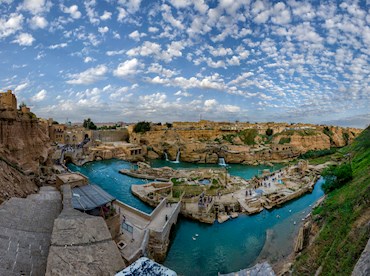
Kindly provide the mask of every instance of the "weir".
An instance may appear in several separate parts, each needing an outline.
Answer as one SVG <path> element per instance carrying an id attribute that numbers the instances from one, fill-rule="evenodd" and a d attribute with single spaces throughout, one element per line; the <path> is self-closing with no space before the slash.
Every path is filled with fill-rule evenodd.
<path id="1" fill-rule="evenodd" d="M 224 158 L 219 158 L 218 163 L 218 165 L 223 166 L 227 166 L 227 165 Z"/>

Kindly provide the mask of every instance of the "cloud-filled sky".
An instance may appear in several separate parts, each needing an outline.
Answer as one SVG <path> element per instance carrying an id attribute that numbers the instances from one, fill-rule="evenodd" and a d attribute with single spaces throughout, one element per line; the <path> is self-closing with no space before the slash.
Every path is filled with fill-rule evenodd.
<path id="1" fill-rule="evenodd" d="M 94 122 L 100 122 L 149 120 L 155 122 L 196 121 L 200 118 L 221 121 L 274 121 L 319 123 L 363 127 L 370 123 L 370 22 L 370 1 L 301 1 L 221 0 L 217 1 L 193 0 L 101 0 L 70 1 L 27 0 L 22 1 L 0 0 L 0 90 L 14 89 L 19 101 L 24 101 L 39 117 L 52 117 L 61 122 L 80 121 L 90 116 Z"/>

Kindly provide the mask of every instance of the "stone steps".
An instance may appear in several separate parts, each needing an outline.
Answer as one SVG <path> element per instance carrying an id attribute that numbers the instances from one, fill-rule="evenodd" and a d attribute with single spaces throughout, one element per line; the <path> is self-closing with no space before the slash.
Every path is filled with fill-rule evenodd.
<path id="1" fill-rule="evenodd" d="M 12 198 L 0 205 L 0 275 L 45 275 L 47 258 L 50 246 L 51 234 L 53 228 L 54 220 L 59 214 L 61 210 L 61 195 L 54 187 L 42 187 L 39 193 L 31 195 L 26 198 Z"/>

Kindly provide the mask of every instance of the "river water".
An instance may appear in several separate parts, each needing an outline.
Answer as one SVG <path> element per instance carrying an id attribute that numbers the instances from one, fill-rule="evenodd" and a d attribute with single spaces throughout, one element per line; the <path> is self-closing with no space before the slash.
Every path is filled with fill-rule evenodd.
<path id="1" fill-rule="evenodd" d="M 230 220 L 222 224 L 217 223 L 209 225 L 188 220 L 180 217 L 176 227 L 164 265 L 174 270 L 180 275 L 217 275 L 218 272 L 225 273 L 241 270 L 254 264 L 264 247 L 267 232 L 270 232 L 270 239 L 262 255 L 267 256 L 269 261 L 275 261 L 289 254 L 293 246 L 293 238 L 297 232 L 298 227 L 313 205 L 323 194 L 321 187 L 323 180 L 319 179 L 312 193 L 303 196 L 286 204 L 280 208 L 262 212 L 253 216 L 241 215 L 236 219 Z M 118 173 L 119 169 L 130 168 L 131 164 L 127 162 L 115 159 L 88 163 L 81 167 L 69 165 L 71 170 L 80 172 L 89 177 L 90 182 L 98 185 L 118 199 L 147 213 L 151 212 L 152 208 L 143 203 L 131 194 L 130 189 L 131 184 L 145 184 L 145 180 L 135 179 Z M 227 171 L 232 175 L 237 175 L 249 179 L 267 166 L 230 165 Z M 159 160 L 152 162 L 153 167 L 170 166 L 176 168 L 210 167 L 212 165 L 202 165 L 182 163 L 177 164 Z"/>

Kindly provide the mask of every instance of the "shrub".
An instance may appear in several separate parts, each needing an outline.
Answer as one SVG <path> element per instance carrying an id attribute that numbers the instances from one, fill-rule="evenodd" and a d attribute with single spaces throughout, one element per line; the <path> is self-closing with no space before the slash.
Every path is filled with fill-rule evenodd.
<path id="1" fill-rule="evenodd" d="M 266 135 L 269 136 L 273 135 L 273 129 L 269 128 L 266 130 Z"/>
<path id="2" fill-rule="evenodd" d="M 150 126 L 150 122 L 142 121 L 143 122 L 138 122 L 134 127 L 133 131 L 136 133 L 145 133 L 146 131 L 150 131 L 151 127 Z"/>
<path id="3" fill-rule="evenodd" d="M 322 188 L 326 194 L 332 191 L 341 187 L 350 181 L 353 177 L 351 164 L 349 163 L 345 163 L 341 165 L 336 167 L 330 167 L 325 170 L 322 175 L 323 175 L 325 179 L 325 183 L 322 186 Z"/>
<path id="4" fill-rule="evenodd" d="M 280 137 L 279 144 L 291 143 L 289 142 L 291 142 L 291 138 L 289 137 L 282 137 L 281 139 Z"/>

